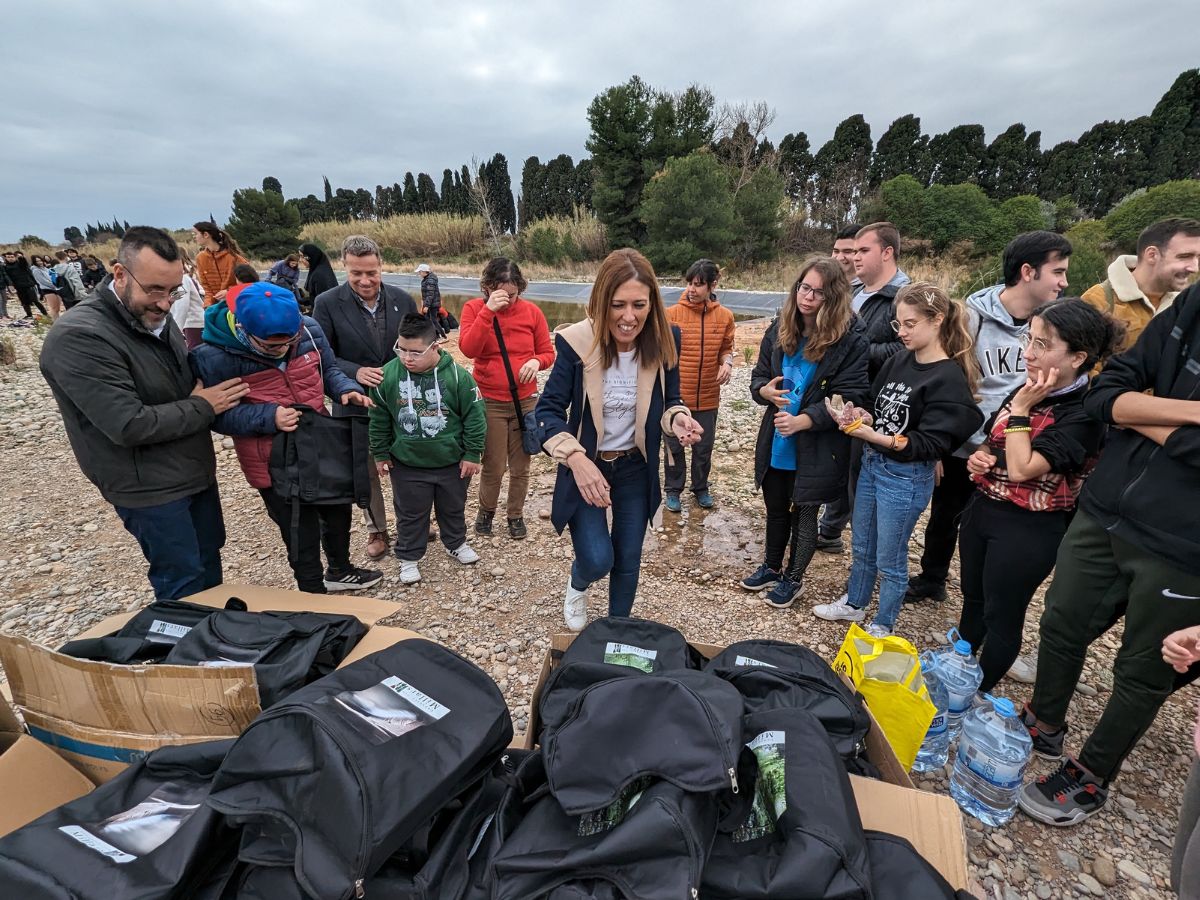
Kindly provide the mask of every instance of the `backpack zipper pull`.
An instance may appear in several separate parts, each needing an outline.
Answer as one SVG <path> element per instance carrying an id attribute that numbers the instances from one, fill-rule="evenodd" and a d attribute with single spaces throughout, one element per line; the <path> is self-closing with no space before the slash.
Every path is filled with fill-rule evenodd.
<path id="1" fill-rule="evenodd" d="M 355 897 L 361 900 L 365 897 L 364 879 L 357 879 L 354 885 L 355 893 Z"/>
<path id="2" fill-rule="evenodd" d="M 739 793 L 739 788 L 737 776 L 735 768 L 730 767 L 727 771 L 730 778 L 733 793 L 735 794 Z"/>
<path id="3" fill-rule="evenodd" d="M 698 889 L 694 887 L 690 887 L 690 895 L 693 900 L 697 900 L 698 896 Z"/>

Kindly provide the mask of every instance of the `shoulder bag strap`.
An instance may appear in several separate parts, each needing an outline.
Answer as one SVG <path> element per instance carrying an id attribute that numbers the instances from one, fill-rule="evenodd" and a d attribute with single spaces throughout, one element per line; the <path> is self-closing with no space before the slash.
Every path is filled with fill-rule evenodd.
<path id="1" fill-rule="evenodd" d="M 511 366 L 501 328 L 497 318 L 493 318 L 493 326 L 507 378 L 516 418 L 521 431 L 525 432 L 525 425 L 519 397 L 517 384 Z"/>

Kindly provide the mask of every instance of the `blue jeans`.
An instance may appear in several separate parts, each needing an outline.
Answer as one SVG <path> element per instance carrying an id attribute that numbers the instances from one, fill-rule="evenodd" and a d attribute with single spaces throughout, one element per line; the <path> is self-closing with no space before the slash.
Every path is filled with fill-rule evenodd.
<path id="1" fill-rule="evenodd" d="M 613 527 L 610 533 L 605 509 L 591 506 L 581 500 L 578 508 L 568 523 L 575 557 L 571 572 L 571 585 L 577 590 L 585 590 L 593 583 L 609 575 L 609 616 L 630 616 L 639 578 L 642 547 L 648 522 L 647 463 L 638 452 L 609 463 L 596 459 L 596 464 L 609 484 Z"/>
<path id="2" fill-rule="evenodd" d="M 859 610 L 869 605 L 878 575 L 880 580 L 879 608 L 874 622 L 894 629 L 908 583 L 908 544 L 920 514 L 928 504 L 933 493 L 935 461 L 901 462 L 890 459 L 871 447 L 863 447 L 861 470 L 855 491 L 852 537 L 853 562 L 847 589 L 848 603 Z"/>
<path id="3" fill-rule="evenodd" d="M 141 508 L 114 507 L 126 529 L 136 538 L 149 565 L 148 577 L 155 592 L 156 599 L 179 599 L 223 583 L 220 552 L 225 542 L 225 532 L 217 484 L 202 491 L 169 503 Z"/>

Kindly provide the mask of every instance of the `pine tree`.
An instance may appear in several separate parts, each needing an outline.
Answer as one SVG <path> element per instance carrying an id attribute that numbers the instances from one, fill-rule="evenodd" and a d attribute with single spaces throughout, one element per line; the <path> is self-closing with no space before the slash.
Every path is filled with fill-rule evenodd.
<path id="1" fill-rule="evenodd" d="M 923 185 L 928 182 L 930 165 L 929 146 L 929 137 L 921 133 L 921 123 L 918 116 L 907 114 L 896 119 L 879 139 L 872 157 L 868 175 L 868 189 L 874 191 L 885 182 L 902 174 L 910 175 Z"/>
<path id="2" fill-rule="evenodd" d="M 430 175 L 423 172 L 418 174 L 417 183 L 417 189 L 421 211 L 425 213 L 432 213 L 438 211 L 441 202 L 434 183 Z"/>
<path id="3" fill-rule="evenodd" d="M 403 194 L 404 203 L 406 212 L 411 214 L 421 212 L 420 198 L 415 179 L 412 172 L 406 172 L 404 181 Z"/>
<path id="4" fill-rule="evenodd" d="M 71 246 L 78 247 L 84 243 L 84 239 L 83 234 L 78 226 L 69 226 L 64 229 L 64 240 L 68 242 Z"/>
<path id="5" fill-rule="evenodd" d="M 789 133 L 781 140 L 778 152 L 780 174 L 784 177 L 785 193 L 794 208 L 807 203 L 810 195 L 810 184 L 813 172 L 814 160 L 811 152 L 809 139 L 804 131 Z"/>
<path id="6" fill-rule="evenodd" d="M 324 201 L 327 205 L 333 200 L 333 193 L 330 182 L 327 176 L 323 176 L 324 190 Z"/>
<path id="7" fill-rule="evenodd" d="M 593 199 L 594 173 L 594 165 L 591 158 L 583 158 L 576 164 L 572 190 L 572 198 L 575 205 L 588 210 L 594 210 Z"/>
<path id="8" fill-rule="evenodd" d="M 698 151 L 682 158 L 671 159 L 646 187 L 642 208 L 647 230 L 646 253 L 660 271 L 682 272 L 699 257 L 724 258 L 735 235 L 735 214 L 728 174 L 711 152 Z"/>
<path id="9" fill-rule="evenodd" d="M 984 129 L 982 125 L 971 124 L 957 126 L 932 138 L 929 143 L 931 162 L 930 184 L 957 184 L 977 182 L 986 152 Z"/>
<path id="10" fill-rule="evenodd" d="M 575 166 L 571 157 L 566 154 L 561 154 L 544 165 L 545 214 L 549 216 L 570 217 L 574 214 L 575 201 Z"/>
<path id="11" fill-rule="evenodd" d="M 987 148 L 979 175 L 979 184 L 991 198 L 1001 200 L 1031 193 L 1036 189 L 1036 177 L 1041 154 L 1038 150 L 1040 143 L 1040 132 L 1027 135 L 1025 124 L 1015 123 L 995 137 Z"/>
<path id="12" fill-rule="evenodd" d="M 591 154 L 593 178 L 592 205 L 601 221 L 607 226 L 610 243 L 614 246 L 637 245 L 646 232 L 638 210 L 648 176 L 643 168 L 650 136 L 652 92 L 639 77 L 634 76 L 624 84 L 608 88 L 592 100 L 588 110 L 590 133 L 586 146 Z"/>
<path id="13" fill-rule="evenodd" d="M 447 167 L 443 172 L 440 191 L 440 207 L 442 211 L 451 214 L 458 214 L 457 205 L 457 199 L 455 191 L 453 172 Z"/>
<path id="14" fill-rule="evenodd" d="M 257 258 L 274 258 L 291 252 L 298 244 L 301 221 L 298 209 L 284 200 L 282 193 L 247 188 L 233 192 L 232 213 L 227 228 L 248 255 Z"/>
<path id="15" fill-rule="evenodd" d="M 1156 105 L 1150 116 L 1151 138 L 1148 184 L 1155 184 L 1174 179 L 1200 179 L 1200 69 L 1190 69 L 1180 74 Z"/>
<path id="16" fill-rule="evenodd" d="M 267 176 L 263 178 L 262 185 L 262 191 L 272 191 L 281 195 L 282 197 L 283 191 L 281 183 L 277 178 L 271 176 Z"/>
<path id="17" fill-rule="evenodd" d="M 814 171 L 815 177 L 812 215 L 820 222 L 829 227 L 837 227 L 846 223 L 861 203 L 866 187 L 868 171 L 873 145 L 869 126 L 861 114 L 855 114 L 839 123 L 832 138 L 821 147 L 814 158 Z"/>
<path id="18" fill-rule="evenodd" d="M 542 219 L 547 215 L 546 172 L 537 156 L 529 156 L 522 166 L 519 212 L 520 225 L 523 229 L 533 222 Z"/>
<path id="19" fill-rule="evenodd" d="M 99 229 L 88 222 L 85 226 L 85 234 L 87 242 L 90 243 L 94 243 Z"/>

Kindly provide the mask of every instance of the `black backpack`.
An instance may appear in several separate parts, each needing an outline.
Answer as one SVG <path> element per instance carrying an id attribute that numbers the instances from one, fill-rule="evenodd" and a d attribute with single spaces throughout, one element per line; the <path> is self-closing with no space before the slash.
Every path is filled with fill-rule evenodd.
<path id="1" fill-rule="evenodd" d="M 179 641 L 197 625 L 216 612 L 219 608 L 175 600 L 157 600 L 136 614 L 117 631 L 105 637 L 70 641 L 59 648 L 59 652 L 73 657 L 122 664 L 141 662 L 161 662 Z M 246 611 L 246 604 L 238 598 L 230 598 L 224 609 Z"/>
<path id="2" fill-rule="evenodd" d="M 51 812 L 0 839 L 0 897 L 30 900 L 161 900 L 165 898 L 194 898 L 213 871 L 224 865 L 236 847 L 237 833 L 205 803 L 213 776 L 234 741 L 226 740 L 160 748 L 90 793 Z"/>
<path id="3" fill-rule="evenodd" d="M 718 831 L 704 876 L 703 897 L 733 900 L 768 900 L 782 896 L 794 900 L 868 900 L 871 896 L 871 879 L 865 838 L 853 791 L 840 757 L 818 719 L 804 709 L 770 709 L 745 716 L 742 730 L 758 764 L 753 784 L 754 800 L 749 815 Z"/>
<path id="4" fill-rule="evenodd" d="M 866 837 L 872 875 L 873 900 L 976 900 L 975 896 L 964 890 L 955 890 L 937 870 L 903 837 L 882 832 L 866 831 Z"/>
<path id="5" fill-rule="evenodd" d="M 581 631 L 563 653 L 562 663 L 586 662 L 625 666 L 646 673 L 685 668 L 699 669 L 702 658 L 688 643 L 680 632 L 669 626 L 643 619 L 610 616 L 594 620 Z"/>
<path id="6" fill-rule="evenodd" d="M 552 669 L 543 686 L 538 707 L 541 730 L 558 728 L 565 720 L 574 702 L 585 689 L 600 682 L 617 678 L 646 677 L 640 669 L 623 665 L 583 662 L 565 662 Z"/>
<path id="7" fill-rule="evenodd" d="M 208 666 L 230 664 L 254 664 L 261 704 L 266 709 L 296 690 L 332 672 L 366 633 L 366 626 L 353 616 L 301 612 L 293 613 L 255 613 L 222 610 L 208 616 L 180 639 L 162 662 L 166 664 Z"/>
<path id="8" fill-rule="evenodd" d="M 290 695 L 257 718 L 234 744 L 215 779 L 208 804 L 244 829 L 237 856 L 245 863 L 288 868 L 303 890 L 317 898 L 361 897 L 366 882 L 425 827 L 439 810 L 485 776 L 513 736 L 509 712 L 498 687 L 483 671 L 448 649 L 424 639 L 410 639 L 363 658 Z"/>
<path id="9" fill-rule="evenodd" d="M 766 639 L 756 639 L 737 642 L 729 645 L 704 665 L 704 670 L 712 672 L 722 669 L 755 668 L 780 669 L 825 678 L 831 674 L 837 678 L 829 663 L 812 650 L 796 643 Z"/>
<path id="10" fill-rule="evenodd" d="M 78 298 L 77 295 L 66 274 L 60 274 L 55 284 L 55 291 L 62 299 L 65 305 L 69 306 L 74 304 Z"/>

